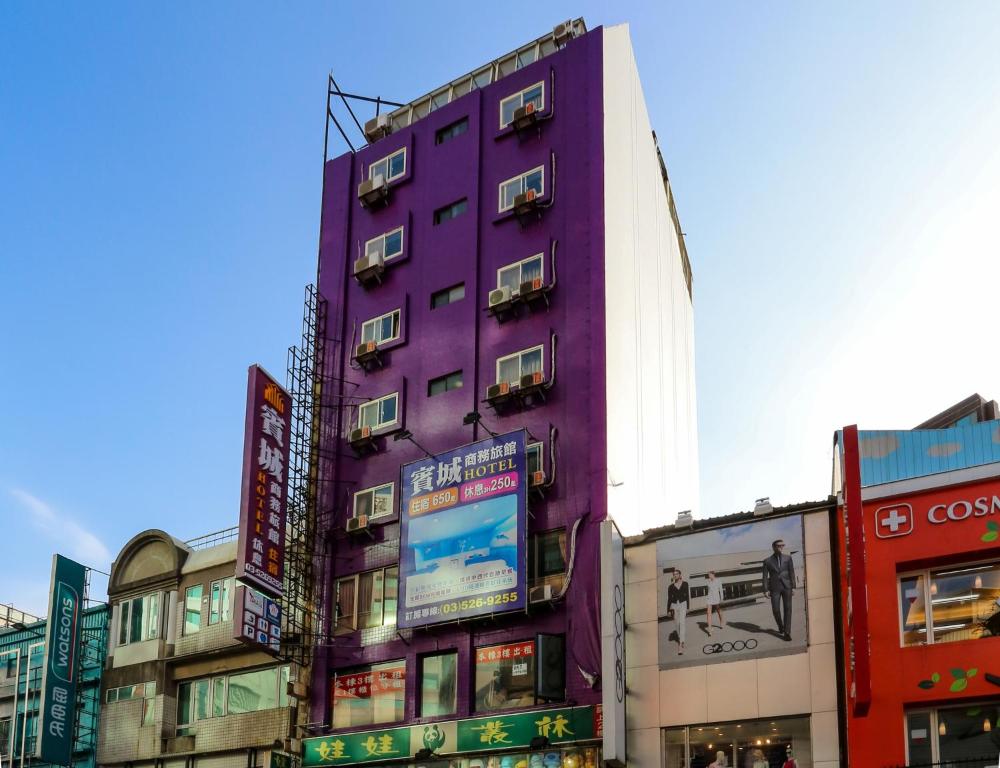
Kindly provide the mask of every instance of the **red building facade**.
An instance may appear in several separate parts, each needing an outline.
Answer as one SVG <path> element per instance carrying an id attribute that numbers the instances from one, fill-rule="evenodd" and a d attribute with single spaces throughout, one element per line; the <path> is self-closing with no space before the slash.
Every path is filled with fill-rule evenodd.
<path id="1" fill-rule="evenodd" d="M 845 650 L 844 689 L 847 752 L 852 766 L 996 766 L 1000 757 L 1000 487 L 1000 423 L 994 421 L 951 429 L 901 432 L 860 432 L 851 427 L 838 434 L 836 478 L 840 479 L 839 552 L 843 646 Z"/>

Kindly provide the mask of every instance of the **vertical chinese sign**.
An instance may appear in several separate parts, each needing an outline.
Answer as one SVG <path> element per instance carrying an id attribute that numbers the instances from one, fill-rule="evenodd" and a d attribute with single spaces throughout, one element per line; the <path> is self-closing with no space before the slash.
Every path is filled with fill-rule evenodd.
<path id="1" fill-rule="evenodd" d="M 397 622 L 400 627 L 414 627 L 525 608 L 526 600 L 526 438 L 523 430 L 472 443 L 464 447 L 406 464 L 401 468 L 401 512 L 400 597 Z"/>
<path id="2" fill-rule="evenodd" d="M 42 694 L 35 752 L 35 757 L 51 764 L 69 766 L 72 758 L 76 701 L 76 688 L 86 567 L 59 555 L 53 555 L 50 601 L 46 633 L 44 664 L 42 674 Z"/>
<path id="3" fill-rule="evenodd" d="M 287 471 L 289 455 L 289 430 L 291 410 L 291 399 L 288 393 L 258 365 L 252 365 L 249 371 L 241 501 L 240 528 L 236 572 L 237 579 L 271 596 L 281 597 L 283 580 L 287 492 Z"/>

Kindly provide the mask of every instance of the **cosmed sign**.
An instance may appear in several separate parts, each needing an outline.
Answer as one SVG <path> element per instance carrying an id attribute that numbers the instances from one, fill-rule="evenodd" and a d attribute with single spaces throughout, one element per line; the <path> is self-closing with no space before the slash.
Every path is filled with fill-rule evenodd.
<path id="1" fill-rule="evenodd" d="M 291 396 L 258 365 L 252 365 L 249 370 L 241 501 L 241 506 L 236 578 L 269 595 L 281 597 L 284 571 L 284 538 L 287 496 L 287 472 L 289 456 L 289 429 L 291 410 Z"/>
<path id="2" fill-rule="evenodd" d="M 525 565 L 526 519 L 526 433 L 518 431 L 481 441 L 401 467 L 401 529 L 400 596 L 397 623 L 400 627 L 415 627 L 524 608 L 526 601 Z"/>

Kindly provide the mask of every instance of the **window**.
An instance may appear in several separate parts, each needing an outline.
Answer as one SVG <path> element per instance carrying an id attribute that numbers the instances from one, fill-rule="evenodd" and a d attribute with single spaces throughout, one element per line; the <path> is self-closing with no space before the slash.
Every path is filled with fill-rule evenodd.
<path id="1" fill-rule="evenodd" d="M 0 755 L 7 756 L 10 754 L 10 747 L 12 719 L 10 716 L 6 718 L 0 718 Z"/>
<path id="2" fill-rule="evenodd" d="M 513 208 L 515 197 L 530 190 L 538 197 L 544 195 L 544 170 L 541 166 L 521 175 L 503 182 L 499 186 L 499 212 L 503 212 Z"/>
<path id="3" fill-rule="evenodd" d="M 538 254 L 529 258 L 502 268 L 498 272 L 497 287 L 509 286 L 512 295 L 518 295 L 522 284 L 526 282 L 541 281 L 543 277 L 543 254 Z"/>
<path id="4" fill-rule="evenodd" d="M 535 681 L 535 640 L 477 648 L 475 667 L 475 712 L 485 712 L 535 705 L 534 685 Z"/>
<path id="5" fill-rule="evenodd" d="M 512 385 L 519 385 L 522 376 L 533 373 L 543 373 L 543 346 L 539 346 L 498 359 L 496 365 L 497 378 L 496 383 L 508 383 Z"/>
<path id="6" fill-rule="evenodd" d="M 380 344 L 399 338 L 400 330 L 400 310 L 397 310 L 367 321 L 362 325 L 361 342 L 365 343 L 371 341 Z"/>
<path id="7" fill-rule="evenodd" d="M 398 393 L 394 393 L 361 405 L 359 409 L 358 427 L 369 427 L 373 430 L 381 428 L 395 423 L 397 419 Z"/>
<path id="8" fill-rule="evenodd" d="M 420 658 L 420 669 L 421 691 L 419 717 L 435 717 L 453 715 L 457 712 L 457 652 L 449 652 Z"/>
<path id="9" fill-rule="evenodd" d="M 464 287 L 464 282 L 445 289 L 440 290 L 432 294 L 431 299 L 431 310 L 445 306 L 463 299 L 465 294 Z"/>
<path id="10" fill-rule="evenodd" d="M 405 660 L 401 659 L 340 672 L 334 675 L 332 728 L 340 728 L 402 721 L 404 716 Z"/>
<path id="11" fill-rule="evenodd" d="M 122 601 L 119 605 L 119 616 L 118 645 L 126 645 L 157 638 L 159 622 L 159 593 L 154 593 Z"/>
<path id="12" fill-rule="evenodd" d="M 369 167 L 368 179 L 373 179 L 377 176 L 381 175 L 387 182 L 392 181 L 401 177 L 405 174 L 406 166 L 406 148 L 404 147 L 389 155 L 373 163 Z"/>
<path id="13" fill-rule="evenodd" d="M 403 253 L 403 233 L 404 229 L 402 226 L 371 239 L 366 242 L 365 247 L 365 255 L 369 257 L 376 255 L 381 256 L 385 262 L 398 257 Z"/>
<path id="14" fill-rule="evenodd" d="M 365 514 L 371 519 L 392 515 L 394 510 L 394 482 L 389 483 L 359 491 L 354 494 L 353 509 L 353 516 L 358 517 Z"/>
<path id="15" fill-rule="evenodd" d="M 463 384 L 463 375 L 462 371 L 458 371 L 433 379 L 428 382 L 428 396 L 434 396 L 452 390 L 462 388 Z"/>
<path id="16" fill-rule="evenodd" d="M 1000 704 L 993 702 L 964 705 L 933 710 L 911 711 L 906 714 L 907 763 L 911 765 L 937 764 L 944 765 L 993 765 L 996 759 L 997 748 L 992 738 L 994 729 L 1000 727 Z"/>
<path id="17" fill-rule="evenodd" d="M 288 705 L 287 684 L 290 678 L 290 666 L 284 666 L 201 679 L 178 684 L 177 705 L 177 719 L 178 733 L 184 735 L 190 731 L 183 726 L 189 726 L 201 720 L 224 716 L 284 707 Z"/>
<path id="18" fill-rule="evenodd" d="M 531 582 L 534 587 L 548 584 L 561 589 L 566 568 L 566 533 L 563 529 L 536 534 L 529 539 L 529 563 Z"/>
<path id="19" fill-rule="evenodd" d="M 792 757 L 799 766 L 812 766 L 810 723 L 808 717 L 800 717 L 702 725 L 664 730 L 665 765 L 706 766 L 716 761 L 717 753 L 722 752 L 725 758 L 725 765 L 742 767 L 755 765 L 782 766 Z"/>
<path id="20" fill-rule="evenodd" d="M 463 118 L 438 130 L 435 135 L 435 144 L 439 145 L 445 143 L 458 136 L 465 133 L 468 129 L 468 118 Z"/>
<path id="21" fill-rule="evenodd" d="M 337 619 L 336 628 L 338 632 L 349 632 L 353 630 L 395 625 L 396 621 L 398 589 L 398 566 L 365 572 L 341 579 L 337 583 L 336 613 Z"/>
<path id="22" fill-rule="evenodd" d="M 231 576 L 225 579 L 213 581 L 211 585 L 211 597 L 210 602 L 209 625 L 231 620 L 232 599 L 234 580 Z"/>
<path id="23" fill-rule="evenodd" d="M 455 218 L 463 213 L 467 210 L 467 200 L 463 199 L 434 211 L 433 221 L 435 225 L 441 224 L 445 221 Z"/>
<path id="24" fill-rule="evenodd" d="M 899 596 L 901 631 L 901 643 L 905 646 L 939 643 L 981 638 L 992 634 L 986 622 L 996 612 L 1000 598 L 1000 561 L 950 567 L 901 575 L 899 582 Z"/>
<path id="25" fill-rule="evenodd" d="M 187 588 L 185 593 L 184 610 L 184 627 L 183 634 L 188 635 L 196 633 L 201 629 L 202 599 L 203 585 L 199 584 Z"/>
<path id="26" fill-rule="evenodd" d="M 515 110 L 530 103 L 536 112 L 544 109 L 544 82 L 539 82 L 520 92 L 506 98 L 500 102 L 500 129 L 504 128 L 512 122 Z"/>
<path id="27" fill-rule="evenodd" d="M 544 469 L 543 454 L 543 447 L 542 443 L 534 443 L 526 446 L 526 456 L 527 472 L 530 475 L 537 471 L 541 471 Z"/>
<path id="28" fill-rule="evenodd" d="M 156 685 L 154 680 L 148 682 L 108 689 L 106 693 L 106 701 L 110 703 L 135 699 L 143 699 L 141 726 L 153 724 L 155 712 L 155 705 Z"/>

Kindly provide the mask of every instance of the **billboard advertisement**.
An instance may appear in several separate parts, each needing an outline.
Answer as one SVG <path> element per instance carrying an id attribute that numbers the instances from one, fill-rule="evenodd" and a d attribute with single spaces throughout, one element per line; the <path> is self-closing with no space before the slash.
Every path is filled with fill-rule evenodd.
<path id="1" fill-rule="evenodd" d="M 464 447 L 406 464 L 401 468 L 401 545 L 399 575 L 400 596 L 397 620 L 399 627 L 416 627 L 525 608 L 526 600 L 526 438 L 523 430 L 475 442 Z"/>
<path id="2" fill-rule="evenodd" d="M 280 651 L 281 629 L 281 609 L 279 603 L 244 585 L 238 585 L 235 590 L 235 614 L 239 617 L 234 623 L 234 638 L 249 645 L 257 646 L 261 650 L 277 655 Z"/>
<path id="3" fill-rule="evenodd" d="M 802 515 L 765 519 L 665 538 L 657 541 L 658 661 L 662 669 L 772 656 L 804 651 L 807 645 L 805 575 Z"/>
<path id="4" fill-rule="evenodd" d="M 72 757 L 76 703 L 76 686 L 78 670 L 86 567 L 59 555 L 53 555 L 50 598 L 45 645 L 45 656 L 41 682 L 42 694 L 35 752 L 35 758 L 56 765 L 70 765 Z"/>
<path id="5" fill-rule="evenodd" d="M 258 364 L 249 367 L 238 548 L 236 578 L 271 596 L 281 597 L 284 571 L 284 540 L 287 498 L 287 473 L 289 458 L 291 407 L 291 396 Z"/>

